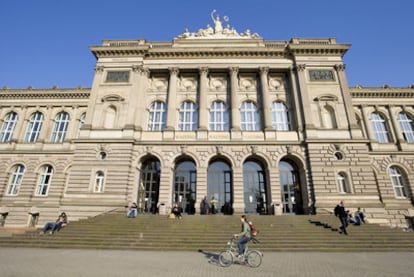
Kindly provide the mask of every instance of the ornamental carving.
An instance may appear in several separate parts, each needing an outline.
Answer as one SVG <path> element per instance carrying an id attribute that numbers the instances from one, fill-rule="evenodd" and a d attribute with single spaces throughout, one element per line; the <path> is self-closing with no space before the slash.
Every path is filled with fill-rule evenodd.
<path id="1" fill-rule="evenodd" d="M 205 29 L 200 29 L 196 32 L 190 32 L 186 27 L 184 32 L 176 38 L 179 39 L 256 39 L 261 38 L 257 33 L 253 33 L 248 29 L 244 32 L 240 33 L 235 30 L 235 28 L 226 23 L 229 21 L 229 16 L 224 16 L 222 20 L 218 14 L 216 14 L 216 10 L 213 10 L 211 14 L 212 24 L 213 25 L 207 24 Z"/>
<path id="2" fill-rule="evenodd" d="M 152 76 L 152 77 L 148 79 L 149 83 L 149 89 L 152 91 L 166 91 L 168 86 L 168 81 L 166 77 L 162 76 L 156 77 L 158 76 Z"/>
<path id="3" fill-rule="evenodd" d="M 195 91 L 197 88 L 197 82 L 196 77 L 192 76 L 181 76 L 181 77 L 179 80 L 178 86 L 181 91 Z"/>
<path id="4" fill-rule="evenodd" d="M 210 76 L 209 83 L 208 85 L 210 90 L 213 91 L 225 91 L 227 86 L 227 80 L 226 76 Z"/>
<path id="5" fill-rule="evenodd" d="M 240 78 L 239 82 L 239 86 L 240 90 L 245 91 L 255 91 L 257 87 L 257 81 L 255 77 L 251 76 L 244 76 Z"/>

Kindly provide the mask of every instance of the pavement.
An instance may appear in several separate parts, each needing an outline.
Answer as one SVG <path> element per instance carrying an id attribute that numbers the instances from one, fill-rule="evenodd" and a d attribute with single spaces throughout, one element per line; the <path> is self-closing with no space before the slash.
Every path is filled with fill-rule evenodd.
<path id="1" fill-rule="evenodd" d="M 363 277 L 367 276 L 378 277 L 405 276 L 414 277 L 414 252 L 336 253 L 304 252 L 265 252 L 261 266 L 257 268 L 251 268 L 242 264 L 234 264 L 226 268 L 220 266 L 217 262 L 217 253 L 201 251 L 197 252 L 170 252 L 111 250 L 42 249 L 34 248 L 6 248 L 0 247 L 0 276 L 4 277 L 15 276 L 21 277 L 30 276 L 52 277 L 67 276 L 72 277 L 95 276 L 104 277 L 123 276 L 177 276 L 181 277 L 192 276 L 200 277 L 205 276 L 235 276 L 239 277 L 248 276 L 311 276 L 324 277 L 345 276 L 349 277 L 356 276 Z"/>

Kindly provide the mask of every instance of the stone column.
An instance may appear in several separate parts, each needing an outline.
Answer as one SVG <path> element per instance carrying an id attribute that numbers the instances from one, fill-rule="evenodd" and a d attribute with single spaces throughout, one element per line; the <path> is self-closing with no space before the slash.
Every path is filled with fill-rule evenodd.
<path id="1" fill-rule="evenodd" d="M 262 67 L 259 69 L 260 73 L 260 78 L 262 91 L 262 95 L 263 103 L 262 102 L 263 107 L 263 111 L 264 117 L 263 115 L 264 121 L 264 126 L 265 130 L 273 130 L 272 125 L 271 110 L 271 106 L 269 93 L 268 82 L 268 76 L 269 68 L 267 67 Z"/>
<path id="2" fill-rule="evenodd" d="M 306 65 L 304 64 L 298 64 L 300 65 L 296 65 L 297 75 L 299 86 L 300 102 L 301 100 L 302 106 L 303 107 L 296 107 L 297 109 L 302 110 L 303 114 L 303 118 L 307 120 L 304 121 L 305 129 L 305 133 L 307 129 L 314 129 L 315 127 L 314 123 L 312 121 L 314 117 L 312 115 L 311 102 L 310 104 L 307 88 L 305 72 L 306 74 Z"/>
<path id="3" fill-rule="evenodd" d="M 199 93 L 199 130 L 208 130 L 208 121 L 209 123 L 208 117 L 209 117 L 208 113 L 208 109 L 207 105 L 208 99 L 207 100 L 208 94 L 207 84 L 208 80 L 207 76 L 208 74 L 208 68 L 204 67 L 199 69 L 200 78 Z"/>
<path id="4" fill-rule="evenodd" d="M 94 126 L 99 126 L 100 122 L 101 117 L 102 119 L 101 109 L 96 109 L 97 103 L 101 103 L 98 99 L 98 93 L 100 84 L 104 82 L 104 70 L 105 70 L 104 66 L 96 66 L 95 69 L 95 74 L 93 82 L 91 91 L 91 95 L 89 99 L 88 107 L 86 113 L 85 123 L 83 128 L 86 129 L 91 130 L 93 125 Z"/>
<path id="5" fill-rule="evenodd" d="M 295 74 L 293 68 L 290 68 L 290 70 L 289 75 L 292 89 L 293 101 L 291 104 L 290 102 L 288 108 L 292 108 L 291 107 L 290 105 L 294 105 L 293 108 L 294 113 L 296 122 L 295 121 L 296 129 L 294 126 L 291 121 L 292 130 L 297 129 L 299 137 L 301 140 L 303 137 L 303 125 L 302 116 L 300 110 L 300 99 L 298 91 L 296 82 L 297 82 Z M 291 120 L 293 121 L 293 119 L 291 116 Z"/>
<path id="6" fill-rule="evenodd" d="M 239 104 L 239 100 L 237 95 L 238 87 L 238 74 L 239 70 L 237 67 L 233 67 L 229 69 L 230 74 L 231 94 L 231 130 L 239 131 L 240 129 L 240 117 Z"/>
<path id="7" fill-rule="evenodd" d="M 401 130 L 400 132 L 399 124 L 396 119 L 393 115 L 394 114 L 393 110 L 394 106 L 390 105 L 388 105 L 387 108 L 390 119 L 391 125 L 390 132 L 392 137 L 392 141 L 397 142 L 398 142 L 399 145 L 402 142 L 404 142 L 404 140 Z"/>
<path id="8" fill-rule="evenodd" d="M 367 109 L 368 109 L 367 106 L 362 105 L 361 107 L 362 111 L 362 118 L 364 125 L 365 123 L 365 128 L 367 133 L 368 139 L 371 141 L 376 141 L 376 138 L 374 134 L 373 135 L 372 125 L 370 119 L 370 118 L 367 113 L 368 112 Z"/>
<path id="9" fill-rule="evenodd" d="M 146 122 L 143 122 L 146 113 L 145 106 L 145 101 L 142 100 L 147 98 L 146 93 L 147 88 L 146 85 L 148 82 L 149 73 L 150 73 L 148 69 L 141 66 L 133 66 L 133 80 L 134 90 L 131 94 L 130 102 L 132 105 L 128 108 L 131 112 L 129 121 L 127 121 L 127 125 L 139 130 L 146 128 L 142 126 L 147 126 Z"/>
<path id="10" fill-rule="evenodd" d="M 169 83 L 168 90 L 168 105 L 167 103 L 168 108 L 167 113 L 167 124 L 166 129 L 169 130 L 175 130 L 175 126 L 177 126 L 176 117 L 177 103 L 176 105 L 177 91 L 177 80 L 179 72 L 179 68 L 171 68 L 169 69 L 170 73 Z"/>
<path id="11" fill-rule="evenodd" d="M 356 135 L 355 131 L 354 130 L 358 129 L 358 126 L 353 108 L 352 101 L 347 82 L 345 75 L 345 65 L 343 64 L 336 64 L 335 67 L 339 81 L 342 97 L 343 97 L 344 105 L 345 110 L 348 121 L 348 127 L 350 131 L 351 135 L 351 137 L 355 137 Z"/>

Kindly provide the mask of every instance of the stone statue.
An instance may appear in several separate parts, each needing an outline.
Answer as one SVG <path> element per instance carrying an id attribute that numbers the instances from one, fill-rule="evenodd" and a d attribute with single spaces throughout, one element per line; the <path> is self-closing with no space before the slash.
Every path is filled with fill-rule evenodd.
<path id="1" fill-rule="evenodd" d="M 215 10 L 213 10 L 211 14 L 211 17 L 215 25 L 215 30 L 214 28 L 215 33 L 221 33 L 223 30 L 222 21 L 221 23 L 220 19 L 219 15 L 216 15 L 215 19 L 213 14 L 217 11 Z"/>

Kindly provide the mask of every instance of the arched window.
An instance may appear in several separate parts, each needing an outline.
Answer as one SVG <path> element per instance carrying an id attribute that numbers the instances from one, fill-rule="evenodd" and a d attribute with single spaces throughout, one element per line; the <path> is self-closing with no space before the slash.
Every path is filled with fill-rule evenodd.
<path id="1" fill-rule="evenodd" d="M 389 130 L 385 119 L 384 116 L 379 113 L 375 112 L 371 113 L 371 117 L 370 117 L 372 125 L 372 127 L 374 131 L 376 139 L 379 143 L 387 143 L 391 142 L 391 138 Z"/>
<path id="2" fill-rule="evenodd" d="M 187 101 L 181 105 L 179 115 L 179 127 L 178 125 L 179 130 L 184 131 L 193 131 L 197 130 L 198 126 L 198 116 L 196 108 L 196 106 L 193 102 Z"/>
<path id="3" fill-rule="evenodd" d="M 117 125 L 115 123 L 116 121 L 116 111 L 115 107 L 111 106 L 110 106 L 106 109 L 105 116 L 104 127 L 107 128 L 113 128 Z"/>
<path id="4" fill-rule="evenodd" d="M 94 188 L 94 192 L 98 192 L 99 193 L 104 191 L 104 185 L 105 177 L 104 172 L 100 171 L 97 171 L 95 175 L 95 181 Z"/>
<path id="5" fill-rule="evenodd" d="M 69 114 L 65 112 L 62 112 L 58 114 L 55 118 L 53 130 L 51 136 L 50 142 L 53 143 L 61 143 L 64 141 L 67 131 L 69 123 Z"/>
<path id="6" fill-rule="evenodd" d="M 48 193 L 49 188 L 51 183 L 51 179 L 53 174 L 53 167 L 50 165 L 44 165 L 46 166 L 42 166 L 39 173 L 37 185 L 35 195 L 38 196 L 46 196 Z"/>
<path id="7" fill-rule="evenodd" d="M 166 124 L 166 104 L 160 101 L 155 101 L 152 105 L 149 112 L 149 114 L 148 131 L 161 131 L 165 128 Z"/>
<path id="8" fill-rule="evenodd" d="M 339 172 L 338 174 L 337 172 L 337 181 L 338 189 L 339 193 L 351 193 L 349 182 L 347 174 L 343 172 Z"/>
<path id="9" fill-rule="evenodd" d="M 76 137 L 77 138 L 79 138 L 80 134 L 80 132 L 85 123 L 86 115 L 86 113 L 83 113 L 80 118 L 79 120 L 79 124 L 78 131 Z"/>
<path id="10" fill-rule="evenodd" d="M 272 121 L 272 125 L 273 129 L 280 131 L 288 131 L 289 129 L 289 121 L 287 108 L 285 104 L 281 102 L 273 102 L 271 108 Z"/>
<path id="11" fill-rule="evenodd" d="M 174 174 L 174 182 L 173 201 L 178 204 L 180 208 L 184 211 L 190 214 L 194 214 L 195 210 L 196 193 L 197 185 L 197 177 L 196 166 L 193 161 L 184 161 L 177 163 Z"/>
<path id="12" fill-rule="evenodd" d="M 24 166 L 19 164 L 13 167 L 12 172 L 9 179 L 8 187 L 7 191 L 7 195 L 17 195 L 20 189 L 23 177 L 25 171 L 25 167 Z"/>
<path id="13" fill-rule="evenodd" d="M 210 113 L 210 128 L 208 128 L 212 131 L 228 131 L 229 129 L 229 116 L 227 106 L 224 102 L 220 101 L 215 101 L 211 104 Z"/>
<path id="14" fill-rule="evenodd" d="M 260 131 L 260 125 L 261 125 L 260 121 L 259 114 L 256 104 L 251 101 L 246 101 L 242 103 L 240 111 L 241 119 L 241 127 L 242 131 Z"/>
<path id="15" fill-rule="evenodd" d="M 0 133 L 0 142 L 5 143 L 5 142 L 9 142 L 12 138 L 13 133 L 18 120 L 18 114 L 14 112 L 11 112 L 7 114 L 3 122 L 3 124 Z"/>
<path id="16" fill-rule="evenodd" d="M 401 171 L 398 167 L 394 166 L 393 166 L 388 169 L 389 176 L 390 176 L 395 195 L 398 198 L 406 198 L 408 197 L 407 190 L 407 183 L 406 185 L 405 179 Z"/>
<path id="17" fill-rule="evenodd" d="M 246 161 L 243 165 L 243 189 L 244 195 L 245 213 L 254 213 L 267 214 L 267 203 L 268 199 L 266 183 L 266 177 L 265 172 L 261 163 L 254 161 Z"/>
<path id="18" fill-rule="evenodd" d="M 43 119 L 43 115 L 41 112 L 37 112 L 31 115 L 26 132 L 24 142 L 29 143 L 33 143 L 37 141 L 42 127 Z"/>
<path id="19" fill-rule="evenodd" d="M 323 127 L 328 129 L 337 128 L 337 122 L 336 124 L 335 114 L 333 108 L 330 106 L 326 105 L 322 107 L 321 114 Z"/>
<path id="20" fill-rule="evenodd" d="M 406 113 L 402 112 L 398 114 L 398 121 L 400 125 L 401 130 L 404 138 L 407 143 L 414 143 L 414 124 L 412 118 Z"/>

